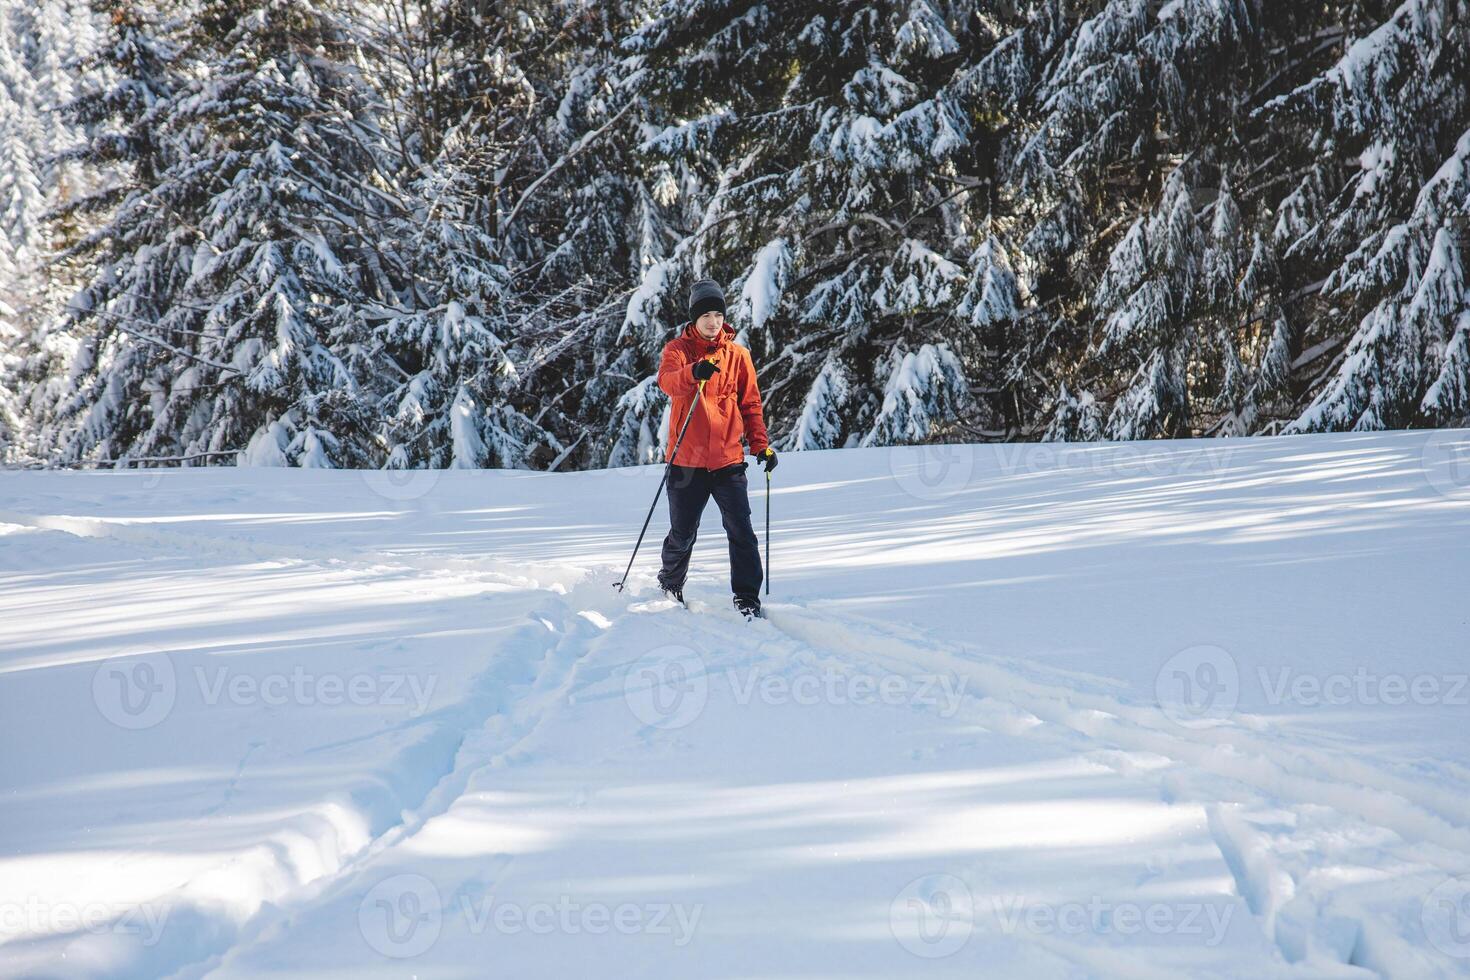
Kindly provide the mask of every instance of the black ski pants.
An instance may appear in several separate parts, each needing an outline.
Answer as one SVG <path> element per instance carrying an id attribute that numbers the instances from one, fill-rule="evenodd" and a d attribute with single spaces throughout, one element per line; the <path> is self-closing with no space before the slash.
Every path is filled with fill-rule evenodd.
<path id="1" fill-rule="evenodd" d="M 682 590 L 702 513 L 710 497 L 714 498 L 720 510 L 729 545 L 731 590 L 734 594 L 758 600 L 763 577 L 758 541 L 752 526 L 746 474 L 747 461 L 714 470 L 670 464 L 667 488 L 671 528 L 663 543 L 659 583 L 665 587 Z"/>

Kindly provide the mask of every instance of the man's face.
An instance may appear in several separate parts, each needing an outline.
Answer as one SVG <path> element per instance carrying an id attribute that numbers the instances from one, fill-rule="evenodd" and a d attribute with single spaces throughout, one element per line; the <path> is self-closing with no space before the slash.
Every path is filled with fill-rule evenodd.
<path id="1" fill-rule="evenodd" d="M 720 332 L 724 323 L 724 313 L 717 311 L 711 311 L 700 315 L 695 322 L 696 331 L 706 340 L 714 340 Z"/>

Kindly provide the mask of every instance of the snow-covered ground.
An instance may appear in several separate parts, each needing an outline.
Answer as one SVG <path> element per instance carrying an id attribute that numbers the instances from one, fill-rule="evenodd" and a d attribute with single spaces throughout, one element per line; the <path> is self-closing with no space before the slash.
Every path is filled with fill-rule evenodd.
<path id="1" fill-rule="evenodd" d="M 556 475 L 503 472 L 368 473 L 233 469 L 0 475 L 0 975 L 33 977 L 1027 976 L 1429 977 L 1470 974 L 1470 701 L 1466 587 L 1470 564 L 1470 431 L 1178 443 L 907 448 L 787 454 L 773 478 L 770 621 L 746 624 L 729 608 L 723 535 L 711 504 L 683 610 L 659 598 L 653 580 L 666 513 L 659 507 L 627 594 L 613 590 L 657 482 L 657 468 Z M 751 469 L 754 521 L 764 526 L 765 480 Z"/>

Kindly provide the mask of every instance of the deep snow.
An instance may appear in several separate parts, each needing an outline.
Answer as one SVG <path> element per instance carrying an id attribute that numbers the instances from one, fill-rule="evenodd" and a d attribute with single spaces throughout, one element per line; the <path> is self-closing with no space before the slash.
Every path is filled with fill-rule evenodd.
<path id="1" fill-rule="evenodd" d="M 656 467 L 561 475 L 508 472 L 359 473 L 260 469 L 0 474 L 0 976 L 1075 976 L 1426 977 L 1470 974 L 1470 739 L 1465 584 L 1470 565 L 1470 431 L 1178 443 L 870 449 L 786 454 L 773 479 L 771 619 L 746 625 L 730 608 L 718 512 L 707 510 L 687 593 L 696 611 L 673 608 L 652 585 L 666 512 L 660 506 L 625 595 L 613 590 L 659 477 Z M 754 523 L 764 526 L 765 480 L 751 467 Z"/>

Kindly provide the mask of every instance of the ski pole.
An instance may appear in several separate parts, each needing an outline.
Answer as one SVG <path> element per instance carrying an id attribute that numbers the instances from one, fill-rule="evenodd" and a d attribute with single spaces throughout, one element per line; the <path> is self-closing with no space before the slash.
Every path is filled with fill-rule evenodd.
<path id="1" fill-rule="evenodd" d="M 765 575 L 766 589 L 766 596 L 770 595 L 770 506 L 771 472 L 767 467 L 766 474 L 767 493 L 766 498 L 766 527 L 765 531 L 766 559 Z"/>
<path id="2" fill-rule="evenodd" d="M 618 591 L 623 591 L 626 580 L 646 532 L 673 463 L 691 420 L 705 384 L 705 380 L 700 380 L 688 413 L 684 421 L 665 469 L 642 529 L 639 535 L 623 578 L 615 584 Z"/>

